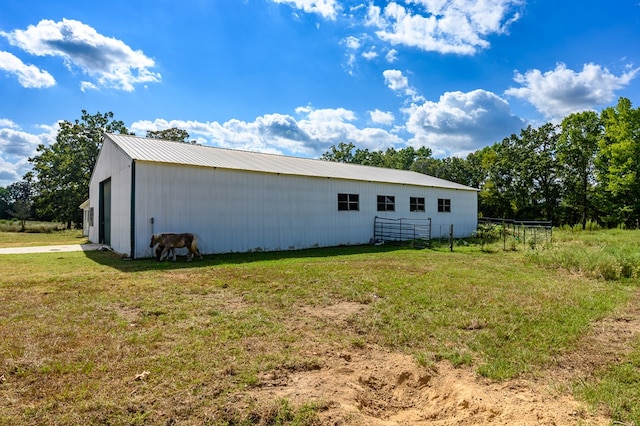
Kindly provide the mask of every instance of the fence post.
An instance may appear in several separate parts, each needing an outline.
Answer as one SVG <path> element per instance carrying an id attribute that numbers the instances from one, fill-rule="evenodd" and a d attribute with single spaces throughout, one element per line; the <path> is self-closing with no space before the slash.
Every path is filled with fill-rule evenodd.
<path id="1" fill-rule="evenodd" d="M 449 237 L 450 251 L 453 252 L 453 235 L 454 225 L 452 224 L 450 224 Z"/>

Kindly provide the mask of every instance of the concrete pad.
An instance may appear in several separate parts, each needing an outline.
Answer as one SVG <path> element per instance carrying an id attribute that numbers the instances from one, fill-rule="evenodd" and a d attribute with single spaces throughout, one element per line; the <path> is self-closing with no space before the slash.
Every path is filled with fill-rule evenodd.
<path id="1" fill-rule="evenodd" d="M 36 253 L 59 252 L 86 251 L 98 250 L 103 247 L 109 249 L 108 246 L 101 244 L 72 244 L 70 245 L 37 246 L 31 247 L 16 247 L 0 248 L 0 254 L 21 254 Z"/>

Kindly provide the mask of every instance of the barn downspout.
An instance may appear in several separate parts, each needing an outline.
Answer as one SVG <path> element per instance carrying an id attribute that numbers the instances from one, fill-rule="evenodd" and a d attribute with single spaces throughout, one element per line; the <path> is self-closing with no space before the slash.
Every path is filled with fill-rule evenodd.
<path id="1" fill-rule="evenodd" d="M 135 159 L 133 159 L 131 165 L 131 204 L 130 211 L 131 215 L 130 220 L 130 259 L 135 259 L 135 213 L 136 187 L 135 183 L 136 181 L 136 167 Z"/>

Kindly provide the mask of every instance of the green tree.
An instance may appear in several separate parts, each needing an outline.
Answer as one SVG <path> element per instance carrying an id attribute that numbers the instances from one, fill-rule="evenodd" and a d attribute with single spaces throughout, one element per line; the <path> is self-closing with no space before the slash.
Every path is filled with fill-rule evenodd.
<path id="1" fill-rule="evenodd" d="M 600 140 L 599 149 L 596 161 L 598 172 L 598 181 L 601 199 L 608 199 L 609 202 L 605 205 L 608 225 L 625 224 L 629 226 L 636 226 L 640 217 L 640 109 L 633 109 L 630 99 L 620 98 L 616 106 L 604 109 L 600 116 L 604 131 L 603 136 Z M 602 194 L 603 190 L 609 194 Z"/>
<path id="2" fill-rule="evenodd" d="M 352 163 L 354 157 L 353 150 L 355 149 L 355 145 L 351 142 L 347 144 L 341 141 L 336 148 L 335 144 L 331 146 L 329 151 L 322 154 L 320 158 L 322 160 L 335 162 L 348 163 Z"/>
<path id="3" fill-rule="evenodd" d="M 514 217 L 514 207 L 511 188 L 513 171 L 511 162 L 508 159 L 508 155 L 504 154 L 505 148 L 502 143 L 495 143 L 495 144 L 476 152 L 477 160 L 486 174 L 485 178 L 480 187 L 480 191 L 478 195 L 479 209 L 479 214 L 485 217 L 502 218 L 510 218 Z"/>
<path id="4" fill-rule="evenodd" d="M 319 158 L 323 160 L 338 162 L 358 164 L 377 167 L 382 167 L 395 169 L 410 170 L 415 162 L 420 159 L 429 158 L 431 155 L 431 149 L 423 147 L 416 150 L 412 147 L 408 147 L 398 150 L 392 147 L 389 148 L 385 151 L 370 151 L 367 149 L 357 149 L 353 143 L 347 143 L 341 142 L 336 146 L 331 146 L 330 150 L 325 153 Z"/>
<path id="5" fill-rule="evenodd" d="M 8 211 L 10 207 L 9 193 L 8 189 L 4 187 L 0 187 L 0 219 L 5 219 L 10 217 L 10 215 Z"/>
<path id="6" fill-rule="evenodd" d="M 147 131 L 146 136 L 148 138 L 160 139 L 165 140 L 187 143 L 195 143 L 195 141 L 189 141 L 190 136 L 188 132 L 184 130 L 173 127 L 168 129 L 156 131 Z"/>
<path id="7" fill-rule="evenodd" d="M 478 181 L 475 177 L 475 174 L 471 164 L 467 159 L 458 157 L 436 158 L 420 158 L 415 161 L 411 167 L 411 170 L 442 179 L 473 187 L 478 188 Z"/>
<path id="8" fill-rule="evenodd" d="M 26 200 L 17 200 L 9 211 L 10 214 L 21 222 L 21 227 L 20 232 L 26 232 L 26 222 L 31 216 L 31 211 L 32 209 L 31 202 Z"/>
<path id="9" fill-rule="evenodd" d="M 55 142 L 51 146 L 39 145 L 36 156 L 28 160 L 33 164 L 34 190 L 36 190 L 35 205 L 37 215 L 47 217 L 57 221 L 66 222 L 67 228 L 71 228 L 72 224 L 81 221 L 81 212 L 78 206 L 87 198 L 89 190 L 89 183 L 102 142 L 103 132 L 112 133 L 129 134 L 123 122 L 113 120 L 113 112 L 90 114 L 83 110 L 81 118 L 73 122 L 65 121 L 60 123 Z"/>
<path id="10" fill-rule="evenodd" d="M 558 126 L 548 123 L 534 129 L 529 127 L 522 133 L 531 153 L 524 167 L 528 167 L 533 188 L 533 203 L 537 207 L 534 211 L 536 216 L 547 220 L 556 221 L 555 215 L 560 201 L 561 187 L 558 180 L 557 144 L 559 136 Z"/>
<path id="11" fill-rule="evenodd" d="M 376 167 L 384 167 L 384 155 L 379 151 L 375 151 L 371 152 L 367 149 L 356 149 L 355 153 L 351 161 L 356 164 L 358 164 Z"/>
<path id="12" fill-rule="evenodd" d="M 557 162 L 555 156 L 555 152 L 557 140 L 557 129 L 555 125 L 546 124 L 538 128 L 530 126 L 521 130 L 520 136 L 513 134 L 496 147 L 497 158 L 493 165 L 491 176 L 497 190 L 503 192 L 511 202 L 514 217 L 518 219 L 542 219 L 553 220 L 555 211 L 559 201 L 560 188 L 557 179 Z"/>
<path id="13" fill-rule="evenodd" d="M 589 217 L 590 197 L 595 180 L 595 159 L 598 148 L 598 144 L 603 132 L 602 125 L 598 114 L 592 111 L 571 114 L 562 120 L 560 136 L 557 147 L 557 156 L 563 189 L 563 209 L 567 212 L 565 220 L 571 224 L 576 223 L 578 218 L 584 230 Z"/>
<path id="14" fill-rule="evenodd" d="M 0 188 L 0 217 L 5 218 L 14 217 L 19 218 L 16 214 L 17 212 L 21 216 L 25 216 L 24 211 L 26 205 L 31 209 L 33 196 L 33 186 L 30 179 L 25 179 L 14 183 L 5 188 Z M 31 216 L 32 212 L 30 210 L 25 218 L 25 220 Z"/>
<path id="15" fill-rule="evenodd" d="M 404 170 L 410 170 L 416 161 L 426 159 L 431 157 L 431 149 L 424 147 L 422 147 L 417 150 L 411 146 L 397 150 L 394 148 L 389 148 L 382 154 L 383 160 L 383 167 Z"/>

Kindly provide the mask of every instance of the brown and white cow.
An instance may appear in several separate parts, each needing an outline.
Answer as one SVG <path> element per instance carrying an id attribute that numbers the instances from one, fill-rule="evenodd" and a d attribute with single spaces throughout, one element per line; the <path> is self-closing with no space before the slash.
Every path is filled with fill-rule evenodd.
<path id="1" fill-rule="evenodd" d="M 197 237 L 190 233 L 184 233 L 180 234 L 172 233 L 163 233 L 161 234 L 152 234 L 149 247 L 153 248 L 157 244 L 156 255 L 157 260 L 162 260 L 164 256 L 168 259 L 170 250 L 173 250 L 173 261 L 176 261 L 175 248 L 187 248 L 188 252 L 187 257 L 187 261 L 191 261 L 194 255 L 198 255 L 201 260 L 202 256 L 197 245 Z M 162 249 L 158 255 L 158 250 L 162 246 Z"/>

